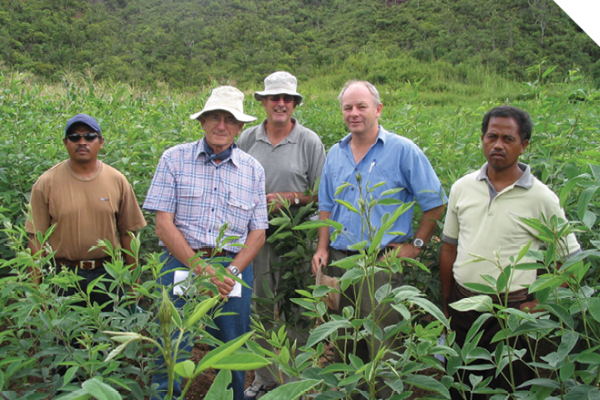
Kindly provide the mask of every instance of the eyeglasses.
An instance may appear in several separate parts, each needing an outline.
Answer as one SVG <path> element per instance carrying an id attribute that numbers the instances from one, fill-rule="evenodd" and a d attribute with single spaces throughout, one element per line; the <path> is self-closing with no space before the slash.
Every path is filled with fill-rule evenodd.
<path id="1" fill-rule="evenodd" d="M 100 137 L 101 137 L 101 135 L 97 133 L 87 133 L 82 135 L 74 133 L 70 133 L 65 137 L 70 141 L 74 143 L 76 143 L 80 141 L 82 137 L 84 138 L 86 142 L 91 142 Z"/>
<path id="2" fill-rule="evenodd" d="M 294 101 L 295 99 L 295 97 L 291 95 L 283 95 L 279 94 L 281 95 L 271 95 L 267 96 L 269 100 L 270 100 L 273 102 L 279 102 L 282 97 L 284 102 L 285 103 L 290 103 Z"/>
<path id="3" fill-rule="evenodd" d="M 239 124 L 235 117 L 231 116 L 224 116 L 217 114 L 208 114 L 207 113 L 206 118 L 210 123 L 216 124 L 220 123 L 223 118 L 225 123 L 225 124 L 229 126 L 235 126 Z"/>

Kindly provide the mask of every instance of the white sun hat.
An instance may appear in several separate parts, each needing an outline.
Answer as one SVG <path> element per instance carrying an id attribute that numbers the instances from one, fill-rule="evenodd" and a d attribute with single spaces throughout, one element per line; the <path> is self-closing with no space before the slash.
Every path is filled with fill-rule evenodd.
<path id="1" fill-rule="evenodd" d="M 298 106 L 302 104 L 302 96 L 297 91 L 297 81 L 296 77 L 289 73 L 284 71 L 277 71 L 266 77 L 264 80 L 265 91 L 255 91 L 254 96 L 256 100 L 261 100 L 263 96 L 282 94 L 292 95 L 299 98 Z"/>
<path id="2" fill-rule="evenodd" d="M 197 119 L 205 113 L 210 111 L 221 110 L 229 112 L 240 122 L 251 122 L 256 120 L 258 118 L 243 113 L 243 106 L 244 94 L 237 88 L 230 86 L 220 86 L 222 87 L 215 88 L 206 102 L 203 109 L 200 112 L 190 115 L 190 119 Z"/>

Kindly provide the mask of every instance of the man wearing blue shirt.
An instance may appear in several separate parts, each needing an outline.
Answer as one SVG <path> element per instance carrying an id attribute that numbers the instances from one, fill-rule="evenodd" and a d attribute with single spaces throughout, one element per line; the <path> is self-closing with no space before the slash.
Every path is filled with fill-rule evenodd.
<path id="1" fill-rule="evenodd" d="M 320 268 L 328 265 L 328 261 L 335 261 L 357 253 L 347 247 L 368 239 L 361 217 L 334 200 L 345 200 L 358 209 L 359 194 L 355 187 L 347 187 L 336 195 L 337 188 L 346 182 L 358 187 L 357 174 L 361 175 L 360 185 L 363 189 L 385 181 L 372 194 L 375 199 L 385 190 L 402 188 L 391 197 L 407 203 L 417 200 L 423 213 L 417 230 L 413 236 L 412 226 L 413 208 L 403 214 L 383 237 L 381 246 L 384 251 L 397 250 L 397 257 L 416 258 L 433 234 L 437 226 L 436 221 L 442 217 L 447 199 L 436 174 L 424 153 L 410 140 L 385 130 L 377 124 L 383 107 L 376 88 L 367 81 L 349 81 L 339 95 L 344 121 L 351 133 L 333 146 L 327 156 L 319 188 L 319 216 L 321 220 L 330 219 L 344 225 L 343 232 L 330 244 L 330 228 L 320 228 L 318 246 L 312 261 L 312 268 L 315 275 Z M 365 318 L 373 311 L 379 314 L 381 328 L 398 323 L 400 318 L 396 312 L 386 312 L 390 307 L 376 306 L 374 310 L 367 293 L 364 289 L 360 304 L 360 318 Z M 374 276 L 376 289 L 389 282 L 396 288 L 404 281 L 400 273 L 390 275 L 389 271 L 380 271 Z M 381 217 L 386 213 L 393 213 L 398 205 L 376 205 L 369 221 L 376 228 L 381 226 Z M 355 353 L 367 362 L 374 357 L 378 349 L 368 349 L 366 342 L 360 341 Z M 355 302 L 359 287 L 350 287 L 341 298 L 340 310 Z M 346 270 L 330 265 L 327 269 L 329 275 L 341 276 Z"/>

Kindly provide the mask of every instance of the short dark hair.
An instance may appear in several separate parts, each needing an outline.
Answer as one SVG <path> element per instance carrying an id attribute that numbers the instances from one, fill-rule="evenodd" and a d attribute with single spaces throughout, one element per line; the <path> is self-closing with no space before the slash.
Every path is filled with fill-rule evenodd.
<path id="1" fill-rule="evenodd" d="M 511 118 L 515 120 L 519 127 L 519 133 L 522 143 L 530 139 L 533 127 L 533 123 L 529 114 L 525 111 L 513 106 L 503 105 L 494 108 L 487 112 L 483 118 L 481 130 L 483 136 L 487 132 L 490 119 L 496 117 Z"/>

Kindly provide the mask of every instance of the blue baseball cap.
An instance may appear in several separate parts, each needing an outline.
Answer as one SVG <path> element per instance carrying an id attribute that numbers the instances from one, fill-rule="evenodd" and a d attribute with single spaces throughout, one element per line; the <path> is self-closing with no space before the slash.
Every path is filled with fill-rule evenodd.
<path id="1" fill-rule="evenodd" d="M 86 114 L 77 114 L 68 121 L 65 128 L 65 136 L 69 134 L 70 129 L 74 124 L 78 123 L 82 123 L 88 126 L 95 132 L 101 133 L 100 125 L 94 118 Z"/>

